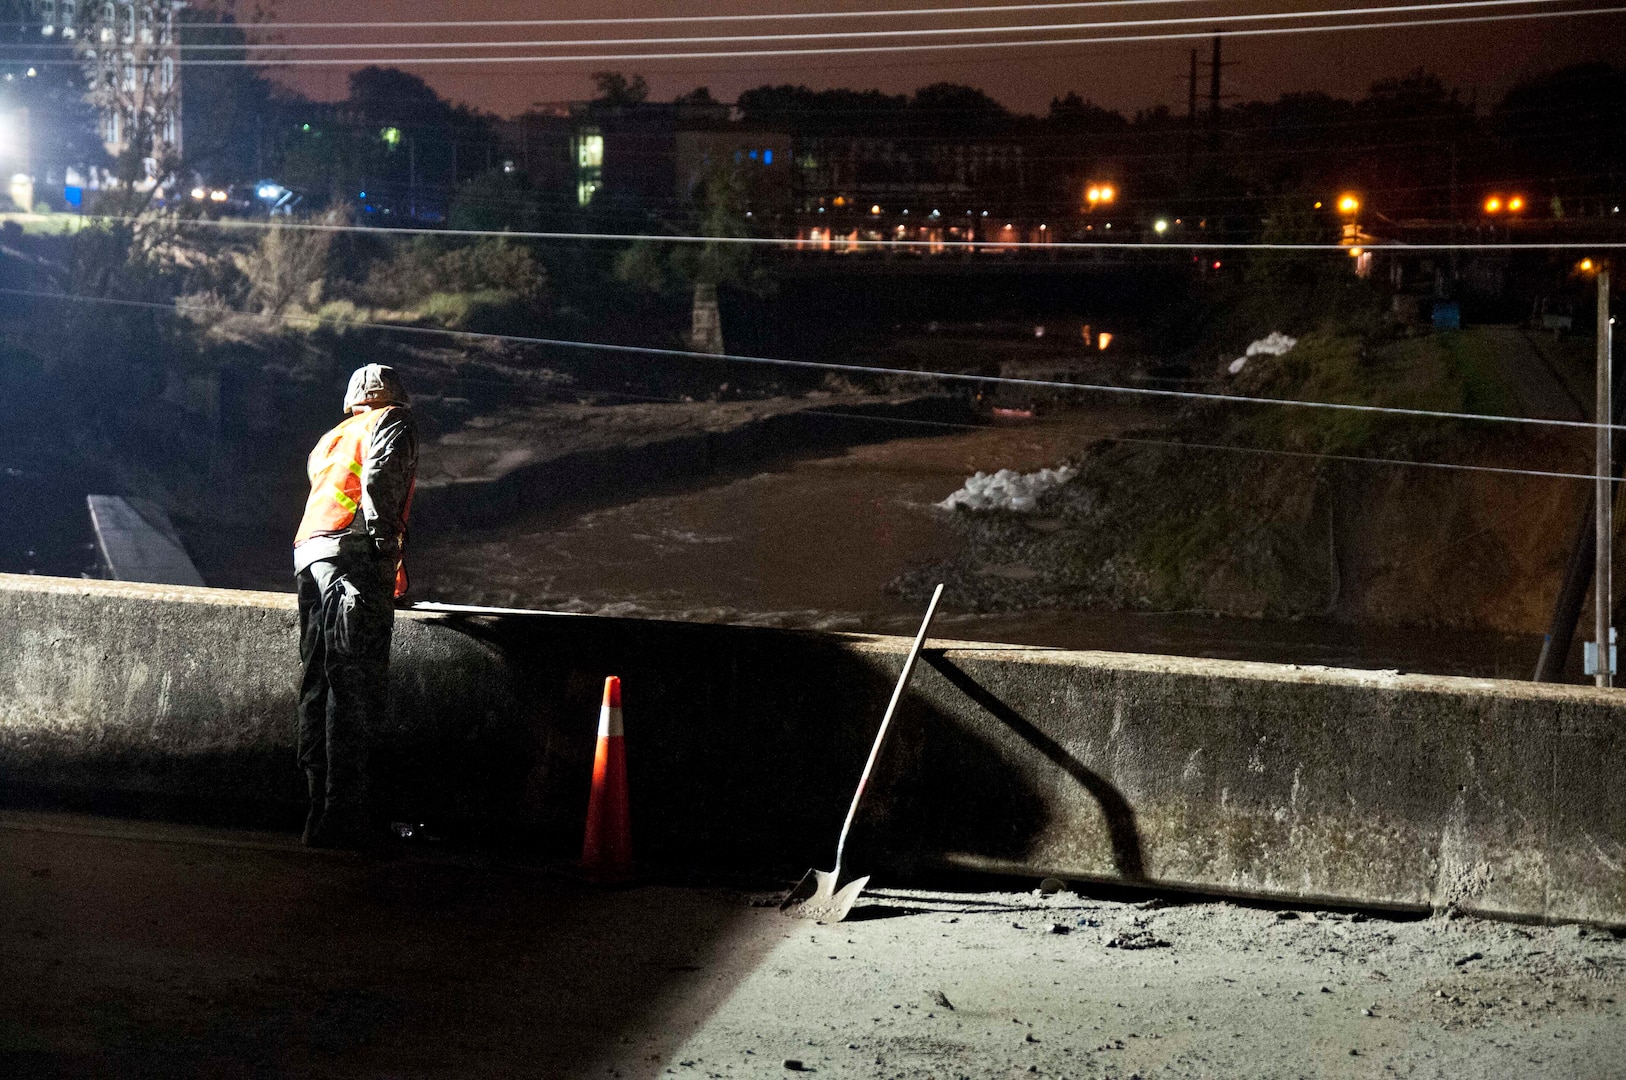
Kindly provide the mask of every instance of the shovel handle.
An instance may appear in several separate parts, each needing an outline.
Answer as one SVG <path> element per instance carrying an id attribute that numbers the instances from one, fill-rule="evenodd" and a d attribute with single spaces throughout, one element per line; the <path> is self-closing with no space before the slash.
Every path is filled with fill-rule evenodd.
<path id="1" fill-rule="evenodd" d="M 895 712 L 909 681 L 931 624 L 945 586 L 940 582 L 935 589 L 923 621 L 911 648 L 882 720 L 879 730 L 863 770 L 853 799 L 848 811 L 839 837 L 833 878 L 839 879 L 847 839 L 854 819 Z"/>

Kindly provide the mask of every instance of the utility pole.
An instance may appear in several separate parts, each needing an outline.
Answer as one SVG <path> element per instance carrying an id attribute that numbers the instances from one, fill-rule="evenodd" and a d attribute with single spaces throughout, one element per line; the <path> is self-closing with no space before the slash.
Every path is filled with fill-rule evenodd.
<path id="1" fill-rule="evenodd" d="M 1215 33 L 1212 43 L 1212 57 L 1210 63 L 1209 109 L 1210 143 L 1210 154 L 1217 154 L 1219 149 L 1219 122 L 1220 104 L 1222 99 L 1221 84 L 1222 68 L 1230 65 L 1222 61 L 1221 34 Z"/>
<path id="2" fill-rule="evenodd" d="M 415 150 L 415 138 L 409 135 L 408 139 L 409 147 L 409 216 L 416 221 L 416 173 Z"/>
<path id="3" fill-rule="evenodd" d="M 1219 111 L 1221 96 L 1221 72 L 1222 68 L 1221 53 L 1221 34 L 1216 34 L 1213 39 L 1212 46 L 1212 58 L 1211 63 L 1209 100 L 1211 121 L 1217 119 Z"/>
<path id="4" fill-rule="evenodd" d="M 1612 606 L 1612 514 L 1614 498 L 1611 463 L 1612 446 L 1611 403 L 1612 375 L 1612 322 L 1609 312 L 1610 275 L 1607 267 L 1600 267 L 1597 274 L 1597 315 L 1596 452 L 1596 506 L 1595 591 L 1595 635 L 1597 654 L 1596 686 L 1602 688 L 1612 686 L 1609 643 Z"/>
<path id="5" fill-rule="evenodd" d="M 1190 50 L 1190 59 L 1188 85 L 1188 128 L 1186 140 L 1186 155 L 1185 168 L 1187 185 L 1191 184 L 1197 124 L 1198 51 L 1194 48 Z"/>

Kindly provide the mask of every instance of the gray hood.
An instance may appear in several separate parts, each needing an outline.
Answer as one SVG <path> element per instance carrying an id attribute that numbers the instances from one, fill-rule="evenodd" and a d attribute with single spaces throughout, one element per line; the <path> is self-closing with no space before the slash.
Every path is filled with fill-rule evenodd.
<path id="1" fill-rule="evenodd" d="M 349 382 L 344 401 L 344 411 L 349 412 L 356 407 L 410 406 L 410 399 L 393 368 L 378 364 L 368 364 L 354 372 Z"/>

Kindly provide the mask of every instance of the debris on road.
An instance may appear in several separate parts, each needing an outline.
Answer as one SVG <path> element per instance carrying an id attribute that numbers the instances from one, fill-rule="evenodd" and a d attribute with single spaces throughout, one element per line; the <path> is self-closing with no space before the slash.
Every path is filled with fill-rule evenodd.
<path id="1" fill-rule="evenodd" d="M 1127 950 L 1139 950 L 1171 947 L 1171 943 L 1155 936 L 1151 931 L 1143 929 L 1134 929 L 1116 934 L 1105 943 L 1106 947 Z"/>
<path id="2" fill-rule="evenodd" d="M 1078 904 L 1034 897 L 1031 878 L 1017 891 L 968 894 L 884 887 L 869 895 L 878 916 L 830 929 L 786 922 L 735 890 L 654 886 L 585 894 L 573 883 L 434 860 L 305 863 L 297 893 L 281 888 L 292 856 L 258 845 L 144 843 L 14 827 L 0 829 L 0 892 L 23 899 L 10 910 L 20 932 L 5 936 L 0 1016 L 32 1033 L 39 1050 L 19 1075 L 191 1075 L 200 1050 L 212 1063 L 250 1056 L 269 1075 L 316 1075 L 334 1067 L 331 1029 L 349 1031 L 338 1045 L 348 1072 L 383 1075 L 401 1061 L 456 1052 L 460 1075 L 762 1077 L 772 1072 L 914 1080 L 1025 1075 L 1159 1078 L 1434 1075 L 1552 1080 L 1617 1075 L 1626 1046 L 1626 939 L 1604 930 L 1369 915 L 1362 923 L 1337 912 L 1283 926 L 1274 910 L 1184 897 L 1160 913 L 1098 896 Z M 357 904 L 358 947 L 332 956 L 302 931 L 313 895 Z M 115 965 L 85 963 L 70 983 L 55 976 L 63 957 L 94 957 L 108 927 L 140 945 Z M 420 900 L 428 887 L 470 897 L 459 920 L 424 919 Z M 1039 935 L 1054 920 L 1104 923 L 1041 943 L 1008 929 L 1014 917 Z M 314 999 L 331 1016 L 318 1028 L 257 1023 L 253 1017 L 302 1015 Z M 176 898 L 197 896 L 201 879 L 214 900 L 177 925 Z M 397 928 L 409 922 L 423 947 L 402 951 Z M 199 1012 L 250 1022 L 198 1027 Z M 119 1011 L 141 1023 L 109 1029 L 102 1018 Z M 1484 962 L 1453 965 L 1476 950 Z M 291 962 L 311 973 L 290 981 Z"/>

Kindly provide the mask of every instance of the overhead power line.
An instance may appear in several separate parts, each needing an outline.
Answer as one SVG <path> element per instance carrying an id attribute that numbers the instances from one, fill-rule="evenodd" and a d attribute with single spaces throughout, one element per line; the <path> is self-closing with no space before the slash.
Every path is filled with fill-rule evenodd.
<path id="1" fill-rule="evenodd" d="M 1159 440 L 1121 436 L 1103 437 L 1104 442 L 1160 446 L 1296 458 L 1447 470 L 1596 482 L 1596 475 L 1543 470 L 1535 470 L 1359 455 L 1333 454 L 1225 444 L 1191 442 L 1182 440 Z M 1614 483 L 1626 483 L 1626 479 L 1616 479 Z"/>
<path id="2" fill-rule="evenodd" d="M 935 37 L 1011 33 L 1036 33 L 1200 24 L 1206 26 L 1232 23 L 1325 18 L 1566 3 L 1572 0 L 1454 0 L 1447 2 L 1396 4 L 1363 7 L 1188 17 L 1081 22 L 875 30 L 857 30 L 792 33 L 573 39 L 545 40 L 397 42 L 382 46 L 393 49 L 454 49 L 555 48 L 688 44 L 706 44 L 902 37 Z M 382 47 L 377 42 L 267 43 L 184 45 L 186 51 L 217 50 L 351 50 Z"/>
<path id="3" fill-rule="evenodd" d="M 1410 467 L 1511 476 L 1596 482 L 1596 475 L 1590 474 L 1465 464 L 1387 457 L 1322 453 L 1230 444 L 1192 442 L 1187 440 L 1162 440 L 1123 436 L 1107 436 L 1099 440 L 1104 443 L 1159 446 L 1188 450 L 1198 450 L 1397 467 Z M 919 419 L 818 409 L 798 410 L 797 415 L 901 426 L 977 431 L 986 430 L 988 425 Z M 458 385 L 482 385 L 503 387 L 520 400 L 544 404 L 557 403 L 557 395 L 540 394 L 505 379 L 452 375 L 443 380 Z M 580 392 L 586 397 L 689 405 L 692 399 L 593 389 Z M 1626 479 L 1616 478 L 1614 484 L 1626 483 Z M 440 380 L 437 374 L 428 372 L 428 377 Z M 278 316 L 264 315 L 258 317 L 282 319 Z"/>
<path id="4" fill-rule="evenodd" d="M 1114 435 L 1100 438 L 1101 443 L 1118 443 L 1292 458 L 1481 473 L 1500 475 L 1572 480 L 1595 484 L 1597 477 L 1593 474 L 1478 465 L 1387 457 L 1302 451 L 1234 444 L 1197 442 L 1180 439 L 1159 439 Z M 989 425 L 816 409 L 798 410 L 797 414 L 890 425 L 976 431 L 988 430 Z M 442 383 L 506 387 L 522 400 L 546 404 L 558 402 L 557 395 L 540 394 L 504 379 L 456 374 L 447 376 L 424 373 Z M 689 405 L 694 399 L 583 388 L 580 396 Z M 1614 483 L 1626 483 L 1626 478 L 1619 478 Z"/>
<path id="5" fill-rule="evenodd" d="M 1076 392 L 1090 392 L 1230 404 L 1262 405 L 1443 420 L 1498 423 L 1595 431 L 1600 425 L 1588 421 L 1556 419 L 1225 394 L 1198 391 L 986 375 L 733 354 L 461 330 L 289 314 L 243 312 L 232 309 L 233 314 L 314 325 L 376 330 L 413 335 L 426 335 L 557 348 L 855 374 L 913 378 L 980 385 L 1002 385 Z M 58 301 L 92 303 L 186 314 L 190 312 L 218 315 L 221 309 L 213 307 L 1 288 L 0 294 Z M 1608 424 L 1612 430 L 1626 430 L 1626 424 Z M 1577 474 L 1577 479 L 1597 479 Z"/>
<path id="6" fill-rule="evenodd" d="M 776 49 L 722 50 L 473 57 L 421 57 L 381 55 L 343 58 L 181 59 L 180 64 L 203 67 L 272 66 L 278 67 L 384 65 L 457 65 L 590 63 L 683 60 L 721 60 L 776 57 L 888 54 L 959 50 L 984 50 L 1207 39 L 1213 35 L 1206 31 L 994 41 L 946 42 L 876 45 L 799 47 Z M 1497 23 L 1518 20 L 1565 18 L 1626 13 L 1626 5 L 1563 11 L 1543 11 L 1307 26 L 1244 28 L 1225 31 L 1232 38 Z M 43 60 L 45 64 L 79 64 L 73 60 Z"/>
<path id="7" fill-rule="evenodd" d="M 461 20 L 292 22 L 272 20 L 260 23 L 211 25 L 235 25 L 244 30 L 446 28 L 492 27 L 497 28 L 560 26 L 680 24 L 735 22 L 758 22 L 855 18 L 935 17 L 975 14 L 1003 14 L 1110 7 L 1150 6 L 1171 4 L 1214 3 L 1220 0 L 1071 0 L 1067 2 L 1030 3 L 901 9 L 819 11 L 700 15 L 662 15 L 639 17 Z"/>
<path id="8" fill-rule="evenodd" d="M 1465 464 L 1400 458 L 1301 451 L 1234 444 L 1197 442 L 1178 439 L 1159 439 L 1114 435 L 1100 438 L 1101 443 L 1161 446 L 1187 450 L 1199 450 L 1387 466 L 1410 467 L 1550 479 L 1561 479 L 1596 483 L 1595 474 Z M 974 431 L 988 430 L 989 425 L 816 409 L 798 410 L 797 415 L 826 417 L 845 420 L 902 426 Z M 511 380 L 457 374 L 446 376 L 424 373 L 442 383 L 506 387 L 522 400 L 545 404 L 558 402 L 557 395 L 540 394 L 514 384 Z M 584 388 L 580 396 L 675 404 L 690 404 L 694 399 Z M 1614 483 L 1626 483 L 1623 477 Z"/>
<path id="9" fill-rule="evenodd" d="M 522 231 L 373 226 L 237 219 L 179 218 L 167 219 L 175 225 L 262 230 L 291 229 L 322 232 L 560 241 L 662 242 L 688 244 L 735 244 L 784 247 L 824 243 L 788 238 L 553 231 Z M 1108 250 L 1348 252 L 1351 246 L 1339 243 L 1307 243 L 1162 241 L 1051 241 L 878 240 L 832 237 L 830 243 L 871 249 L 1038 250 Z M 1361 249 L 1377 252 L 1562 250 L 1599 251 L 1626 249 L 1626 241 L 1536 243 L 1535 242 L 1439 242 L 1364 244 Z M 127 216 L 111 216 L 97 219 L 122 224 L 152 224 L 154 220 Z"/>

